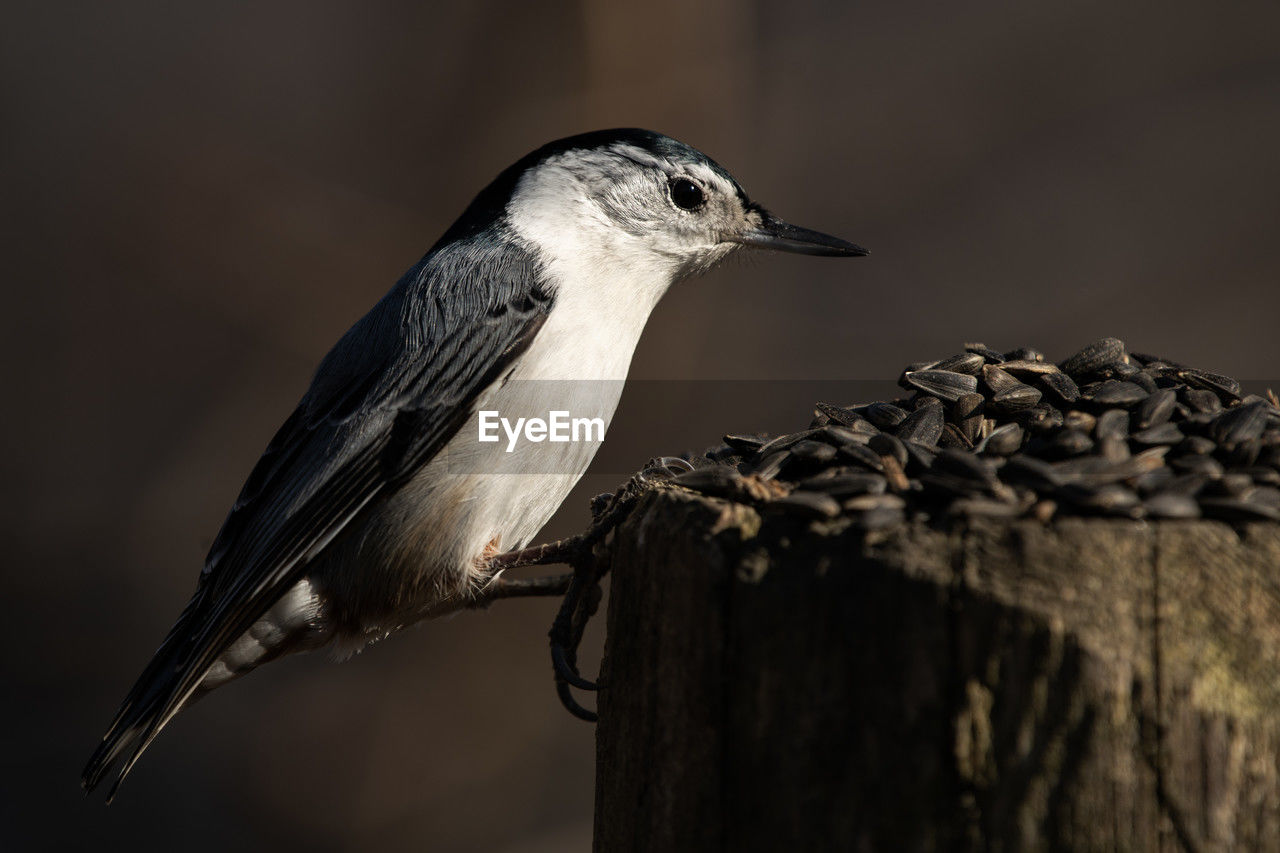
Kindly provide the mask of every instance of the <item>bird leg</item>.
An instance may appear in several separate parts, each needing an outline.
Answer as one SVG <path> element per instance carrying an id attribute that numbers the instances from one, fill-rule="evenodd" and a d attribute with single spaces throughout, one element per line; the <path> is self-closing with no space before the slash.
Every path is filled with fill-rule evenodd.
<path id="1" fill-rule="evenodd" d="M 503 576 L 507 569 L 554 563 L 568 563 L 582 548 L 582 537 L 572 537 L 512 552 L 497 553 L 499 539 L 495 537 L 476 561 L 477 569 L 486 575 L 480 586 L 472 591 L 463 606 L 475 609 L 487 608 L 493 601 L 508 598 L 546 596 L 563 596 L 569 591 L 573 575 L 569 573 L 529 578 L 509 578 Z"/>
<path id="2" fill-rule="evenodd" d="M 598 579 L 590 558 L 592 546 L 598 537 L 593 529 L 591 533 L 506 553 L 486 553 L 482 563 L 491 574 L 489 581 L 476 593 L 470 606 L 483 607 L 500 598 L 562 594 L 564 598 L 549 635 L 558 696 L 567 710 L 580 719 L 595 721 L 596 715 L 574 700 L 570 687 L 595 691 L 596 685 L 579 674 L 576 667 L 576 655 L 587 623 L 598 607 L 601 595 Z M 571 564 L 575 570 L 569 574 L 525 579 L 508 579 L 502 575 L 507 569 L 561 562 Z M 496 542 L 489 547 L 496 552 Z"/>
<path id="3" fill-rule="evenodd" d="M 487 555 L 486 566 L 496 574 L 509 569 L 529 566 L 559 563 L 572 564 L 574 560 L 588 545 L 586 536 L 580 535 L 557 540 L 552 542 L 504 553 Z"/>
<path id="4" fill-rule="evenodd" d="M 593 505 L 593 524 L 585 534 L 511 552 L 497 553 L 498 541 L 491 542 L 479 562 L 492 574 L 489 583 L 476 594 L 477 607 L 503 597 L 562 594 L 564 598 L 549 633 L 550 644 L 557 694 L 566 710 L 580 719 L 595 723 L 598 714 L 577 703 L 571 688 L 594 691 L 598 685 L 582 677 L 577 668 L 577 652 L 588 622 L 597 611 L 602 595 L 599 583 L 609 566 L 598 568 L 593 557 L 593 549 L 622 519 L 641 493 L 656 479 L 664 479 L 693 467 L 683 460 L 663 457 L 636 476 L 617 493 L 611 496 L 598 509 Z M 509 580 L 501 576 L 506 569 L 562 562 L 573 567 L 572 574 L 522 580 Z"/>
<path id="5" fill-rule="evenodd" d="M 573 575 L 569 573 L 522 579 L 503 578 L 500 570 L 478 591 L 474 594 L 468 606 L 481 609 L 496 600 L 507 598 L 545 596 L 562 596 L 568 591 Z"/>

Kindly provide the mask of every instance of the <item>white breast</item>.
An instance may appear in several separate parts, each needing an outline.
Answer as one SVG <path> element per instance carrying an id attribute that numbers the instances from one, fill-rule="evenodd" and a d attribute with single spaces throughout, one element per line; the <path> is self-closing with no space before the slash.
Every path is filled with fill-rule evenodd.
<path id="1" fill-rule="evenodd" d="M 511 373 L 494 384 L 479 399 L 476 410 L 495 411 L 512 421 L 520 417 L 547 417 L 550 411 L 568 411 L 572 417 L 597 418 L 610 425 L 638 341 L 651 311 L 676 276 L 673 262 L 629 243 L 625 234 L 591 219 L 590 210 L 566 212 L 563 198 L 546 199 L 537 181 L 521 189 L 510 207 L 513 231 L 537 250 L 556 291 L 549 316 Z M 406 502 L 404 514 L 417 516 L 418 550 L 434 554 L 444 573 L 441 582 L 474 572 L 477 559 L 494 540 L 502 551 L 525 547 L 559 507 L 589 465 L 599 447 L 599 442 L 523 443 L 508 453 L 506 437 L 495 443 L 480 443 L 478 418 L 474 416 L 397 498 Z M 563 180 L 550 182 L 551 191 L 564 187 Z"/>

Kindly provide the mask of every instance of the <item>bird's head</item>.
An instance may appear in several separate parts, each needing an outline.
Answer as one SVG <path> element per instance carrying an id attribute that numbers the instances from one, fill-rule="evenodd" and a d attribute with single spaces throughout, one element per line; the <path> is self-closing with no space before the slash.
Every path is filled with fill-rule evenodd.
<path id="1" fill-rule="evenodd" d="M 604 270 L 611 264 L 624 264 L 633 269 L 648 269 L 671 280 L 708 268 L 740 246 L 831 256 L 860 256 L 867 252 L 847 241 L 786 223 L 749 199 L 736 180 L 720 165 L 696 149 L 658 133 L 635 129 L 615 129 L 574 136 L 543 146 L 509 168 L 481 194 L 445 238 L 466 236 L 469 224 L 502 217 L 516 233 L 552 258 L 572 259 L 573 265 Z"/>

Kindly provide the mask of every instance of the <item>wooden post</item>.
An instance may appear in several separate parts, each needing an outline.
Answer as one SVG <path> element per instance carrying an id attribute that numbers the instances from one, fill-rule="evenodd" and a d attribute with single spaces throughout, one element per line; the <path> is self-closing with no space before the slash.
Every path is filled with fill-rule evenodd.
<path id="1" fill-rule="evenodd" d="M 877 532 L 861 531 L 844 520 L 806 521 L 667 486 L 646 493 L 597 555 L 613 570 L 599 708 L 595 847 L 598 851 L 1049 850 L 1280 850 L 1280 525 L 1254 524 L 1242 529 L 1207 521 L 1145 523 L 1125 520 L 970 521 L 945 530 L 914 522 Z"/>

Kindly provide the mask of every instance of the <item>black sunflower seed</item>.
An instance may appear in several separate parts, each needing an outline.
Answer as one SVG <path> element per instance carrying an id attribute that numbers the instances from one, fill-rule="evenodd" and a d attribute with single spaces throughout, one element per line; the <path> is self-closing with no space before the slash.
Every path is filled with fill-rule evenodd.
<path id="1" fill-rule="evenodd" d="M 981 353 L 966 352 L 948 358 L 930 365 L 929 368 L 939 370 L 972 375 L 979 373 L 986 360 Z"/>
<path id="2" fill-rule="evenodd" d="M 737 452 L 732 448 L 727 445 L 722 445 L 712 448 L 710 448 L 703 454 L 706 459 L 711 461 L 718 462 L 737 456 Z"/>
<path id="3" fill-rule="evenodd" d="M 1273 486 L 1258 486 L 1244 491 L 1240 496 L 1246 502 L 1263 505 L 1276 509 L 1280 509 L 1280 489 Z"/>
<path id="4" fill-rule="evenodd" d="M 1131 438 L 1135 443 L 1146 446 L 1165 445 L 1173 446 L 1180 443 L 1185 437 L 1183 433 L 1175 423 L 1165 422 L 1134 433 Z"/>
<path id="5" fill-rule="evenodd" d="M 948 415 L 950 420 L 957 428 L 971 448 L 978 440 L 982 424 L 985 402 L 985 398 L 980 394 L 975 393 L 961 396 L 953 405 Z"/>
<path id="6" fill-rule="evenodd" d="M 832 445 L 814 440 L 807 439 L 798 442 L 790 447 L 790 454 L 792 459 L 801 462 L 823 463 L 835 458 L 837 450 Z"/>
<path id="7" fill-rule="evenodd" d="M 1018 384 L 995 393 L 991 400 L 991 409 L 998 413 L 1010 414 L 1034 407 L 1041 399 L 1041 392 L 1028 385 L 1017 383 Z"/>
<path id="8" fill-rule="evenodd" d="M 805 491 L 826 493 L 838 499 L 867 494 L 881 494 L 885 491 L 886 483 L 883 476 L 867 473 L 846 473 L 833 476 L 818 475 L 798 482 L 798 488 Z"/>
<path id="9" fill-rule="evenodd" d="M 1210 479 L 1215 479 L 1222 476 L 1224 470 L 1222 464 L 1211 457 L 1190 455 L 1171 459 L 1169 463 L 1173 468 L 1181 473 L 1187 473 L 1198 474 Z"/>
<path id="10" fill-rule="evenodd" d="M 867 445 L 850 443 L 842 446 L 838 449 L 838 458 L 855 464 L 868 470 L 878 472 L 883 471 L 883 463 L 881 457 Z"/>
<path id="11" fill-rule="evenodd" d="M 972 416 L 981 414 L 985 403 L 985 397 L 978 393 L 971 393 L 960 396 L 950 407 L 948 411 L 948 420 L 959 425 Z"/>
<path id="12" fill-rule="evenodd" d="M 905 373 L 904 378 L 906 383 L 914 388 L 941 399 L 953 402 L 963 395 L 975 392 L 977 388 L 977 378 L 972 375 L 940 370 L 922 370 Z"/>
<path id="13" fill-rule="evenodd" d="M 1064 417 L 1064 426 L 1069 429 L 1078 429 L 1090 434 L 1094 434 L 1098 419 L 1093 415 L 1089 413 L 1075 410 L 1066 413 Z"/>
<path id="14" fill-rule="evenodd" d="M 880 530 L 894 527 L 902 523 L 905 519 L 904 511 L 890 508 L 879 508 L 855 514 L 850 517 L 850 521 L 854 526 L 867 530 Z"/>
<path id="15" fill-rule="evenodd" d="M 1106 410 L 1097 417 L 1096 422 L 1095 435 L 1100 440 L 1108 438 L 1127 438 L 1130 420 L 1128 414 L 1121 410 Z"/>
<path id="16" fill-rule="evenodd" d="M 923 406 L 912 413 L 898 426 L 895 433 L 899 439 L 912 441 L 927 445 L 936 445 L 943 432 L 944 422 L 943 410 L 940 404 L 935 406 Z"/>
<path id="17" fill-rule="evenodd" d="M 907 454 L 907 462 L 903 469 L 908 473 L 917 474 L 930 468 L 938 452 L 937 448 L 909 440 L 905 440 L 902 442 Z"/>
<path id="18" fill-rule="evenodd" d="M 1204 490 L 1204 495 L 1219 497 L 1240 497 L 1248 490 L 1253 488 L 1252 478 L 1247 475 L 1236 473 L 1224 473 L 1223 475 L 1207 484 Z"/>
<path id="19" fill-rule="evenodd" d="M 929 472 L 919 478 L 920 485 L 926 493 L 952 498 L 973 496 L 985 493 L 986 489 L 982 483 L 943 473 Z"/>
<path id="20" fill-rule="evenodd" d="M 869 405 L 862 411 L 862 415 L 872 424 L 881 430 L 894 428 L 906 418 L 908 413 L 904 410 L 892 404 L 883 402 L 877 402 Z"/>
<path id="21" fill-rule="evenodd" d="M 1262 448 L 1256 463 L 1262 465 L 1274 468 L 1280 471 L 1280 445 L 1274 444 Z"/>
<path id="22" fill-rule="evenodd" d="M 1106 366 L 1096 371 L 1093 375 L 1100 379 L 1129 381 L 1133 379 L 1141 372 L 1141 368 L 1135 363 L 1128 361 L 1122 360 Z"/>
<path id="23" fill-rule="evenodd" d="M 1181 368 L 1181 365 L 1171 360 L 1157 356 L 1145 353 L 1129 352 L 1131 358 L 1148 367 L 1155 365 L 1160 365 L 1171 368 Z"/>
<path id="24" fill-rule="evenodd" d="M 1145 372 L 1136 372 L 1126 377 L 1127 381 L 1131 382 L 1151 394 L 1159 390 L 1159 387 L 1153 378 Z"/>
<path id="25" fill-rule="evenodd" d="M 1149 395 L 1147 391 L 1132 382 L 1116 380 L 1106 380 L 1087 392 L 1082 389 L 1082 395 L 1097 405 L 1105 407 L 1128 407 L 1145 400 Z"/>
<path id="26" fill-rule="evenodd" d="M 992 392 L 997 394 L 1002 391 L 1023 384 L 1017 378 L 995 365 L 986 365 L 982 370 L 982 382 Z"/>
<path id="27" fill-rule="evenodd" d="M 1190 496 L 1166 493 L 1154 495 L 1143 501 L 1142 506 L 1145 515 L 1152 518 L 1165 519 L 1190 519 L 1199 518 L 1201 514 L 1199 504 Z"/>
<path id="28" fill-rule="evenodd" d="M 786 450 L 801 441 L 809 439 L 819 433 L 820 429 L 809 429 L 804 431 L 782 435 L 767 442 L 756 451 L 759 456 L 763 457 L 779 451 Z"/>
<path id="29" fill-rule="evenodd" d="M 695 469 L 672 478 L 672 483 L 697 491 L 716 496 L 726 496 L 736 492 L 740 489 L 741 477 L 737 471 L 729 467 L 716 465 Z"/>
<path id="30" fill-rule="evenodd" d="M 1148 471 L 1134 479 L 1134 485 L 1140 494 L 1151 496 L 1161 493 L 1174 480 L 1176 475 L 1172 469 L 1166 466 L 1162 466 Z"/>
<path id="31" fill-rule="evenodd" d="M 947 449 L 939 452 L 932 467 L 934 471 L 951 475 L 983 484 L 995 484 L 996 478 L 993 465 L 985 459 L 965 451 Z"/>
<path id="32" fill-rule="evenodd" d="M 1007 361 L 1014 361 L 1044 362 L 1045 358 L 1043 354 L 1039 351 L 1028 347 L 1022 347 L 1006 352 L 1005 354 Z"/>
<path id="33" fill-rule="evenodd" d="M 1047 442 L 1051 453 L 1056 456 L 1073 456 L 1088 453 L 1094 448 L 1094 442 L 1085 431 L 1075 429 L 1064 429 Z"/>
<path id="34" fill-rule="evenodd" d="M 768 502 L 764 508 L 768 511 L 813 520 L 836 517 L 841 513 L 841 504 L 829 494 L 798 491 L 784 497 Z"/>
<path id="35" fill-rule="evenodd" d="M 944 411 L 944 405 L 941 399 L 920 393 L 917 393 L 911 400 L 911 411 L 917 411 L 923 408 L 935 408 L 940 411 Z"/>
<path id="36" fill-rule="evenodd" d="M 1022 445 L 1024 435 L 1024 431 L 1018 424 L 1010 423 L 1001 426 L 992 431 L 990 435 L 975 447 L 975 452 L 992 454 L 998 456 L 1008 456 L 1017 452 Z"/>
<path id="37" fill-rule="evenodd" d="M 849 427 L 834 425 L 828 425 L 820 430 L 813 436 L 813 440 L 821 441 L 836 447 L 851 443 L 865 444 L 869 439 L 869 434 Z M 879 432 L 875 429 L 872 435 Z"/>
<path id="38" fill-rule="evenodd" d="M 997 366 L 1006 372 L 1017 375 L 1031 377 L 1062 372 L 1052 362 L 1027 360 L 1011 360 L 1000 364 Z"/>
<path id="39" fill-rule="evenodd" d="M 1056 497 L 1081 509 L 1111 515 L 1133 515 L 1141 503 L 1134 491 L 1114 483 L 1094 487 L 1068 483 L 1056 492 Z"/>
<path id="40" fill-rule="evenodd" d="M 1177 494 L 1193 497 L 1199 494 L 1211 480 L 1202 474 L 1192 473 L 1186 473 L 1175 476 L 1165 484 L 1161 491 L 1167 494 Z"/>
<path id="41" fill-rule="evenodd" d="M 765 436 L 753 435 L 737 435 L 729 434 L 722 437 L 725 444 L 742 454 L 749 455 L 756 453 L 766 443 L 767 439 Z"/>
<path id="42" fill-rule="evenodd" d="M 1040 386 L 1044 388 L 1056 402 L 1069 404 L 1077 401 L 1080 397 L 1080 390 L 1077 384 L 1067 374 L 1057 371 L 1039 375 L 1036 380 Z"/>
<path id="43" fill-rule="evenodd" d="M 1225 445 L 1219 449 L 1218 454 L 1220 459 L 1229 464 L 1236 466 L 1250 466 L 1256 462 L 1262 449 L 1261 439 L 1250 439 L 1231 445 Z"/>
<path id="44" fill-rule="evenodd" d="M 779 474 L 788 455 L 787 451 L 783 450 L 771 453 L 761 458 L 759 462 L 750 469 L 750 473 L 764 480 L 771 480 Z"/>
<path id="45" fill-rule="evenodd" d="M 1121 462 L 1131 457 L 1128 443 L 1125 439 L 1109 436 L 1098 441 L 1096 445 L 1099 457 L 1111 462 Z"/>
<path id="46" fill-rule="evenodd" d="M 1024 485 L 1036 491 L 1052 491 L 1063 485 L 1063 480 L 1049 463 L 1028 456 L 1021 455 L 1008 458 L 998 471 L 999 480 L 1012 485 Z"/>
<path id="47" fill-rule="evenodd" d="M 1260 438 L 1267 425 L 1268 404 L 1261 402 L 1241 405 L 1228 409 L 1218 416 L 1210 425 L 1210 437 L 1219 443 L 1228 447 L 1244 442 Z"/>
<path id="48" fill-rule="evenodd" d="M 900 466 L 905 466 L 908 461 L 907 451 L 901 440 L 893 436 L 882 434 L 871 438 L 868 444 L 868 448 L 881 456 L 894 458 Z"/>
<path id="49" fill-rule="evenodd" d="M 986 361 L 990 363 L 998 363 L 1006 360 L 1002 354 L 991 349 L 982 343 L 965 343 L 964 348 L 966 352 L 975 353 L 983 356 Z"/>
<path id="50" fill-rule="evenodd" d="M 1125 353 L 1124 342 L 1114 338 L 1105 338 L 1085 347 L 1062 362 L 1060 366 L 1062 370 L 1076 380 L 1123 360 Z"/>
<path id="51" fill-rule="evenodd" d="M 1017 518 L 1026 512 L 1027 507 L 1018 502 L 1006 501 L 983 497 L 974 496 L 959 498 L 953 501 L 949 508 L 951 514 L 973 517 L 1004 518 Z"/>
<path id="52" fill-rule="evenodd" d="M 905 517 L 905 502 L 901 497 L 891 494 L 876 494 L 859 496 L 847 499 L 842 504 L 842 508 L 850 514 L 850 519 L 855 526 L 867 529 L 879 529 L 893 526 L 902 522 Z"/>
<path id="53" fill-rule="evenodd" d="M 1168 421 L 1172 414 L 1177 400 L 1177 393 L 1171 389 L 1154 390 L 1145 400 L 1143 400 L 1134 413 L 1134 424 L 1139 429 L 1145 429 Z"/>
<path id="54" fill-rule="evenodd" d="M 1238 381 L 1226 376 L 1208 371 L 1193 369 L 1184 369 L 1178 373 L 1187 383 L 1195 388 L 1207 390 L 1215 394 L 1225 403 L 1232 402 L 1240 397 L 1240 385 Z"/>
<path id="55" fill-rule="evenodd" d="M 972 441 L 955 424 L 946 423 L 936 446 L 941 448 L 945 447 L 958 448 L 966 450 L 972 450 L 974 446 Z"/>
<path id="56" fill-rule="evenodd" d="M 1199 505 L 1204 516 L 1229 522 L 1280 521 L 1280 509 L 1273 508 L 1233 498 L 1199 498 Z"/>
<path id="57" fill-rule="evenodd" d="M 820 402 L 815 405 L 817 411 L 825 415 L 833 422 L 847 427 L 851 427 L 860 422 L 866 422 L 854 409 L 827 403 Z"/>
<path id="58" fill-rule="evenodd" d="M 1063 425 L 1064 417 L 1061 411 L 1042 402 L 1036 405 L 1018 412 L 1014 415 L 1016 422 L 1026 430 L 1039 433 L 1050 431 Z"/>
<path id="59" fill-rule="evenodd" d="M 938 361 L 911 365 L 900 378 L 910 397 L 851 407 L 819 402 L 811 428 L 777 437 L 731 434 L 701 454 L 653 459 L 627 488 L 666 481 L 703 493 L 764 508 L 769 512 L 812 521 L 843 516 L 852 527 L 871 531 L 903 522 L 912 508 L 920 517 L 950 516 L 1012 518 L 1028 515 L 1048 525 L 1056 515 L 1075 513 L 1174 521 L 1204 516 L 1236 523 L 1280 520 L 1280 407 L 1272 396 L 1242 395 L 1235 379 L 1146 355 L 1128 356 L 1118 339 L 1103 339 L 1065 360 L 1061 369 L 1028 347 L 1001 354 L 981 345 L 966 345 L 966 352 Z M 592 502 L 593 513 L 604 512 L 617 496 Z M 788 489 L 792 493 L 771 502 L 766 496 Z M 780 480 L 768 487 L 754 478 Z"/>
<path id="60" fill-rule="evenodd" d="M 1253 479 L 1255 483 L 1271 486 L 1280 486 L 1280 472 L 1269 466 L 1253 465 L 1235 469 L 1242 473 L 1246 473 Z"/>
<path id="61" fill-rule="evenodd" d="M 1218 396 L 1211 391 L 1198 388 L 1189 388 L 1183 385 L 1180 390 L 1180 396 L 1182 400 L 1192 411 L 1204 413 L 1216 413 L 1222 409 L 1222 403 Z"/>

